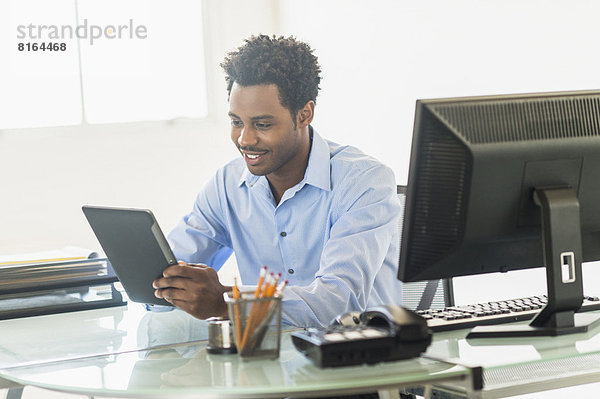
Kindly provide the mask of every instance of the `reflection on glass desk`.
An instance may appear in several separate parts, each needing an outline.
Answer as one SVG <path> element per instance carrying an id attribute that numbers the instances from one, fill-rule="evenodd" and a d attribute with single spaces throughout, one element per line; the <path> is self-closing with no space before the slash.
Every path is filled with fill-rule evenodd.
<path id="1" fill-rule="evenodd" d="M 142 305 L 130 302 L 127 306 L 15 319 L 0 321 L 0 369 L 18 366 L 104 354 L 109 354 L 197 340 L 206 339 L 207 335 L 206 322 L 195 318 L 180 310 L 168 312 L 147 312 Z"/>
<path id="2" fill-rule="evenodd" d="M 427 355 L 452 360 L 462 364 L 476 364 L 483 367 L 484 388 L 481 392 L 481 397 L 495 398 L 541 391 L 600 381 L 600 327 L 596 327 L 587 332 L 556 337 L 504 338 L 482 338 L 466 339 L 469 330 L 461 330 L 434 334 L 434 341 L 428 350 Z M 439 386 L 439 389 L 460 396 L 466 396 L 463 387 L 450 385 Z"/>
<path id="3" fill-rule="evenodd" d="M 3 376 L 22 384 L 96 396 L 141 396 L 180 397 L 193 396 L 228 398 L 262 398 L 295 395 L 306 396 L 363 392 L 388 389 L 425 384 L 433 382 L 455 381 L 460 384 L 468 381 L 470 370 L 464 367 L 422 358 L 381 364 L 325 369 L 317 368 L 293 347 L 289 330 L 283 334 L 280 358 L 276 360 L 243 360 L 237 355 L 217 355 L 206 353 L 206 341 L 166 346 L 155 349 L 100 356 L 12 368 L 2 371 Z"/>
<path id="4" fill-rule="evenodd" d="M 0 377 L 21 384 L 99 396 L 192 396 L 200 393 L 215 397 L 263 397 L 325 395 L 359 391 L 388 390 L 402 386 L 432 384 L 436 389 L 460 396 L 500 397 L 600 381 L 600 327 L 584 333 L 555 337 L 466 339 L 468 330 L 435 333 L 425 358 L 367 366 L 319 369 L 293 347 L 288 330 L 282 338 L 282 348 L 279 360 L 241 361 L 237 355 L 214 355 L 206 353 L 207 323 L 178 310 L 167 312 L 146 312 L 142 307 L 131 303 L 126 307 L 112 308 L 0 321 Z M 449 364 L 483 366 L 484 390 L 472 392 L 473 373 L 468 367 Z"/>
<path id="5" fill-rule="evenodd" d="M 206 352 L 208 330 L 206 321 L 196 319 L 181 310 L 166 312 L 148 312 L 140 305 L 130 302 L 127 307 L 102 309 L 0 321 L 0 379 L 19 384 L 97 396 L 135 396 L 174 397 L 206 395 L 227 398 L 250 397 L 260 398 L 293 395 L 299 396 L 333 394 L 362 391 L 397 392 L 398 387 L 454 381 L 458 384 L 472 384 L 472 369 L 436 360 L 420 359 L 374 365 L 321 370 L 294 348 L 287 329 L 283 337 L 280 359 L 243 361 L 236 355 L 214 355 Z"/>

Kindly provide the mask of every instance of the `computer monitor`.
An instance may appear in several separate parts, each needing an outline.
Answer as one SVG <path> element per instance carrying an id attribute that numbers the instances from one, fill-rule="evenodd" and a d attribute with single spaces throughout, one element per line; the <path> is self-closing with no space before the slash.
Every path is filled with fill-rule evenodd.
<path id="1" fill-rule="evenodd" d="M 536 335 L 557 335 L 586 330 L 598 317 L 594 315 L 576 313 L 583 300 L 581 261 L 600 260 L 600 91 L 582 91 L 423 100 L 417 101 L 402 236 L 398 278 L 407 282 L 546 266 L 547 270 L 548 304 L 527 327 L 516 329 L 512 326 L 494 326 L 491 336 Z M 480 336 L 484 327 L 476 327 L 469 336 Z"/>

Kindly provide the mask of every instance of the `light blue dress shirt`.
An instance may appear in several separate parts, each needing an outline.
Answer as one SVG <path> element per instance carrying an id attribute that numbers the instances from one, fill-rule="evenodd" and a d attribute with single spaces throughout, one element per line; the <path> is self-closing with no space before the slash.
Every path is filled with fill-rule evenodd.
<path id="1" fill-rule="evenodd" d="M 398 224 L 401 206 L 396 194 L 396 183 L 392 170 L 354 147 L 342 146 L 324 139 L 314 132 L 307 170 L 303 180 L 285 192 L 277 205 L 265 176 L 251 175 L 242 157 L 228 163 L 205 185 L 198 195 L 192 211 L 184 217 L 169 235 L 168 239 L 177 258 L 190 263 L 204 263 L 218 270 L 234 251 L 242 284 L 247 285 L 256 284 L 261 269 L 265 264 L 270 272 L 280 273 L 290 283 L 283 292 L 282 322 L 303 327 L 328 325 L 337 314 L 352 310 L 363 310 L 370 306 L 389 303 L 401 304 L 401 284 L 397 277 L 399 250 Z"/>

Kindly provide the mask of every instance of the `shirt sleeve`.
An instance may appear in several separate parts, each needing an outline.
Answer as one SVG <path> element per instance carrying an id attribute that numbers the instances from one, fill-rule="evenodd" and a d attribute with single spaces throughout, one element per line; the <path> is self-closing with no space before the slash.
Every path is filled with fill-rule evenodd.
<path id="1" fill-rule="evenodd" d="M 398 222 L 400 214 L 400 203 L 396 193 L 396 185 L 393 173 L 388 167 L 379 166 L 350 179 L 336 193 L 337 198 L 334 204 L 336 216 L 333 218 L 329 237 L 324 246 L 318 271 L 313 282 L 307 286 L 292 286 L 284 290 L 283 320 L 299 327 L 326 326 L 338 314 L 352 310 L 364 311 L 372 294 L 375 278 L 383 266 L 392 245 L 392 240 L 398 240 Z"/>
<path id="2" fill-rule="evenodd" d="M 202 263 L 219 270 L 232 253 L 230 236 L 227 230 L 224 218 L 222 199 L 223 185 L 223 170 L 221 169 L 203 188 L 196 197 L 192 211 L 183 217 L 168 236 L 169 243 L 176 257 L 180 260 L 191 263 Z"/>

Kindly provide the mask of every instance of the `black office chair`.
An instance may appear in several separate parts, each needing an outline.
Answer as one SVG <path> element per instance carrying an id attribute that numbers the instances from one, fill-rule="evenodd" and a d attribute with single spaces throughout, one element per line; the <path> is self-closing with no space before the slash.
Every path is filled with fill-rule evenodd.
<path id="1" fill-rule="evenodd" d="M 441 280 L 433 280 L 417 282 L 403 283 L 402 290 L 403 301 L 402 305 L 407 308 L 413 310 L 436 309 L 442 309 L 446 307 L 454 305 L 454 298 L 452 288 L 452 283 L 451 279 L 443 279 Z M 397 185 L 397 194 L 401 202 L 403 208 L 399 223 L 400 233 L 402 230 L 403 219 L 406 195 L 406 186 Z"/>

